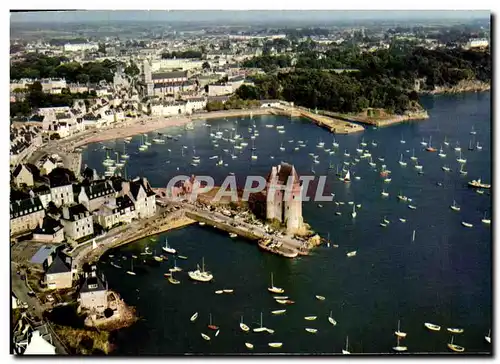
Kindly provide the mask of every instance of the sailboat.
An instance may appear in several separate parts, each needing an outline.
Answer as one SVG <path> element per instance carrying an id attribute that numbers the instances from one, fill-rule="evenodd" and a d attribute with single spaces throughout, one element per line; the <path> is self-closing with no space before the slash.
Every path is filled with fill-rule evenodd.
<path id="1" fill-rule="evenodd" d="M 460 148 L 459 143 L 457 140 L 456 145 L 457 146 L 453 149 L 458 152 L 459 151 L 461 151 L 461 146 Z"/>
<path id="2" fill-rule="evenodd" d="M 219 327 L 215 325 L 212 324 L 212 316 L 210 312 L 209 317 L 209 325 L 207 327 L 212 330 L 217 331 L 215 330 L 219 330 Z"/>
<path id="3" fill-rule="evenodd" d="M 400 343 L 400 336 L 397 336 L 397 345 L 394 347 L 393 348 L 394 351 L 400 352 L 407 351 L 407 347 L 405 346 L 401 346 Z"/>
<path id="4" fill-rule="evenodd" d="M 123 148 L 123 152 L 121 156 L 121 159 L 126 160 L 130 158 L 130 157 L 126 152 L 126 144 L 124 144 Z"/>
<path id="5" fill-rule="evenodd" d="M 463 169 L 464 165 L 465 164 L 461 164 L 459 172 L 461 175 L 467 175 L 467 171 L 466 171 Z"/>
<path id="6" fill-rule="evenodd" d="M 404 338 L 407 336 L 407 333 L 401 331 L 400 328 L 400 320 L 398 320 L 398 328 L 396 332 L 395 330 L 395 335 L 399 337 Z"/>
<path id="7" fill-rule="evenodd" d="M 445 165 L 446 166 L 442 166 L 442 170 L 446 172 L 450 172 L 451 170 L 449 167 Z"/>
<path id="8" fill-rule="evenodd" d="M 415 157 L 415 149 L 413 149 L 413 152 L 411 157 L 410 158 L 411 160 L 415 161 L 419 158 Z"/>
<path id="9" fill-rule="evenodd" d="M 133 260 L 131 260 L 131 270 L 126 272 L 127 274 L 132 275 L 136 275 L 136 274 L 133 270 Z"/>
<path id="10" fill-rule="evenodd" d="M 280 151 L 285 151 L 285 146 L 284 148 L 283 143 L 281 143 L 280 148 L 279 147 Z"/>
<path id="11" fill-rule="evenodd" d="M 417 231 L 413 230 L 412 237 L 412 242 L 416 241 L 415 240 L 415 236 L 416 232 Z"/>
<path id="12" fill-rule="evenodd" d="M 462 352 L 466 349 L 464 347 L 457 345 L 453 343 L 453 336 L 451 336 L 451 341 L 447 345 L 449 349 L 455 352 Z"/>
<path id="13" fill-rule="evenodd" d="M 426 143 L 423 137 L 422 140 L 420 144 L 423 146 L 427 146 L 427 141 Z"/>
<path id="14" fill-rule="evenodd" d="M 483 147 L 479 144 L 479 140 L 476 145 L 476 149 L 478 150 L 482 150 Z"/>
<path id="15" fill-rule="evenodd" d="M 271 273 L 271 287 L 268 287 L 268 291 L 274 293 L 284 293 L 284 289 L 280 288 L 274 286 L 273 279 L 273 273 Z"/>
<path id="16" fill-rule="evenodd" d="M 403 161 L 403 154 L 401 154 L 400 157 L 399 164 L 402 166 L 406 166 L 407 164 L 407 163 Z"/>
<path id="17" fill-rule="evenodd" d="M 208 341 L 210 340 L 210 337 L 207 335 L 203 333 L 201 333 L 202 338 Z"/>
<path id="18" fill-rule="evenodd" d="M 485 336 L 485 340 L 489 343 L 491 344 L 491 329 L 490 329 L 487 336 Z"/>
<path id="19" fill-rule="evenodd" d="M 331 310 L 328 318 L 328 321 L 334 326 L 338 325 L 337 324 L 336 320 L 334 320 L 332 316 L 332 312 Z"/>
<path id="20" fill-rule="evenodd" d="M 472 151 L 474 150 L 474 146 L 472 142 L 472 140 L 470 140 L 469 143 L 468 150 Z"/>
<path id="21" fill-rule="evenodd" d="M 247 325 L 243 323 L 243 316 L 241 316 L 241 321 L 239 325 L 241 329 L 245 332 L 248 332 L 250 329 Z"/>
<path id="22" fill-rule="evenodd" d="M 333 139 L 332 145 L 334 148 L 338 148 L 339 147 L 339 143 L 336 142 L 335 137 Z"/>
<path id="23" fill-rule="evenodd" d="M 446 153 L 445 154 L 442 148 L 442 147 L 441 145 L 438 155 L 439 157 L 444 158 L 447 156 Z"/>
<path id="24" fill-rule="evenodd" d="M 266 331 L 268 331 L 269 330 L 265 327 L 263 327 L 263 314 L 261 311 L 260 322 L 260 327 L 256 328 L 253 329 L 253 331 L 258 333 Z"/>
<path id="25" fill-rule="evenodd" d="M 388 197 L 389 195 L 389 193 L 385 191 L 385 189 L 383 189 L 383 192 L 382 190 L 381 195 L 384 197 Z"/>
<path id="26" fill-rule="evenodd" d="M 197 270 L 188 272 L 189 277 L 194 280 L 202 282 L 208 282 L 212 280 L 213 276 L 210 272 L 206 272 L 205 269 L 204 262 L 204 258 L 202 258 L 202 269 L 200 270 L 198 265 Z"/>
<path id="27" fill-rule="evenodd" d="M 430 135 L 429 139 L 429 143 L 427 149 L 426 147 L 426 151 L 432 152 L 436 152 L 437 151 L 436 149 L 432 147 L 431 142 L 432 135 L 431 137 Z"/>
<path id="28" fill-rule="evenodd" d="M 344 182 L 346 183 L 351 181 L 350 174 L 350 172 L 349 169 L 343 179 Z"/>
<path id="29" fill-rule="evenodd" d="M 456 211 L 460 211 L 460 208 L 457 204 L 456 206 L 456 202 L 457 201 L 453 200 L 453 204 L 449 207 L 453 210 Z"/>
<path id="30" fill-rule="evenodd" d="M 403 134 L 401 134 L 401 138 L 400 142 L 401 144 L 405 144 L 406 142 L 403 137 Z"/>
<path id="31" fill-rule="evenodd" d="M 355 205 L 353 205 L 353 211 L 351 215 L 352 215 L 352 218 L 355 218 L 357 214 L 356 210 L 355 209 Z"/>
<path id="32" fill-rule="evenodd" d="M 165 239 L 165 245 L 166 246 L 162 247 L 162 250 L 168 253 L 175 254 L 176 254 L 176 250 L 170 247 L 168 243 L 168 241 L 169 240 Z"/>
<path id="33" fill-rule="evenodd" d="M 348 349 L 348 335 L 346 338 L 346 345 L 345 349 L 342 350 L 342 354 L 346 355 L 351 354 Z"/>
<path id="34" fill-rule="evenodd" d="M 466 163 L 466 159 L 464 159 L 462 158 L 462 154 L 460 150 L 459 157 L 458 159 L 457 157 L 457 162 L 461 163 L 462 164 Z"/>
<path id="35" fill-rule="evenodd" d="M 486 216 L 486 212 L 485 212 L 482 220 L 481 220 L 483 223 L 488 225 L 491 224 L 491 219 L 487 219 Z"/>
<path id="36" fill-rule="evenodd" d="M 470 132 L 471 135 L 476 135 L 476 132 L 473 125 Z"/>
<path id="37" fill-rule="evenodd" d="M 173 277 L 173 273 L 171 270 L 170 275 L 168 278 L 168 281 L 172 284 L 176 285 L 181 284 L 179 283 L 181 282 Z"/>

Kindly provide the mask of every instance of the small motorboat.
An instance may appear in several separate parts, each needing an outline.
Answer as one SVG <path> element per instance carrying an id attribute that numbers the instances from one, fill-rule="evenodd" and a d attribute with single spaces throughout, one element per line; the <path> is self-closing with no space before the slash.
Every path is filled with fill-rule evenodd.
<path id="1" fill-rule="evenodd" d="M 190 321 L 193 322 L 198 318 L 198 312 L 195 313 L 191 316 Z"/>
<path id="2" fill-rule="evenodd" d="M 176 257 L 183 260 L 187 260 L 188 258 L 185 256 L 179 255 Z"/>
<path id="3" fill-rule="evenodd" d="M 201 333 L 202 338 L 208 341 L 210 340 L 210 337 L 207 335 L 203 333 Z"/>
<path id="4" fill-rule="evenodd" d="M 435 331 L 440 331 L 441 327 L 437 325 L 430 323 L 424 323 L 424 326 L 430 330 Z"/>
<path id="5" fill-rule="evenodd" d="M 318 330 L 313 328 L 305 328 L 306 331 L 310 333 L 317 333 Z"/>
<path id="6" fill-rule="evenodd" d="M 469 223 L 463 221 L 462 224 L 463 226 L 469 228 L 473 227 L 473 224 Z"/>
<path id="7" fill-rule="evenodd" d="M 254 345 L 250 343 L 245 343 L 245 346 L 249 349 L 253 349 L 254 347 Z"/>
<path id="8" fill-rule="evenodd" d="M 168 276 L 168 281 L 172 284 L 177 285 L 181 283 L 179 280 L 177 280 L 171 276 L 169 278 Z"/>
<path id="9" fill-rule="evenodd" d="M 352 257 L 356 256 L 357 252 L 358 251 L 352 251 L 347 253 L 347 257 Z"/>
<path id="10" fill-rule="evenodd" d="M 460 328 L 447 328 L 447 331 L 454 334 L 459 334 L 464 332 L 464 329 Z"/>
<path id="11" fill-rule="evenodd" d="M 276 300 L 286 300 L 290 298 L 287 296 L 274 296 L 273 298 Z"/>
<path id="12" fill-rule="evenodd" d="M 312 321 L 317 319 L 317 316 L 308 316 L 304 317 L 305 320 Z"/>
<path id="13" fill-rule="evenodd" d="M 268 343 L 268 346 L 274 348 L 278 348 L 282 347 L 283 343 L 279 342 L 275 342 L 271 343 Z"/>
<path id="14" fill-rule="evenodd" d="M 225 292 L 222 290 L 218 290 L 214 292 L 217 294 L 222 294 Z"/>
<path id="15" fill-rule="evenodd" d="M 224 289 L 223 292 L 226 293 L 232 293 L 235 291 L 232 289 Z"/>
<path id="16" fill-rule="evenodd" d="M 286 311 L 286 309 L 281 309 L 283 310 L 277 310 L 271 311 L 272 314 L 277 315 L 284 314 Z"/>
<path id="17" fill-rule="evenodd" d="M 317 295 L 315 296 L 318 300 L 323 301 L 325 300 L 325 297 L 323 296 Z"/>

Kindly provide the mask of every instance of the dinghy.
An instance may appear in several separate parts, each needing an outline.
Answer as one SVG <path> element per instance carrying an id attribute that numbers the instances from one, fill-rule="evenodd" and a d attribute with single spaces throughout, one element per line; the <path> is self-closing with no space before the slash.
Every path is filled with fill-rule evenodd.
<path id="1" fill-rule="evenodd" d="M 441 327 L 437 325 L 430 323 L 424 323 L 424 326 L 430 330 L 435 331 L 440 331 Z"/>

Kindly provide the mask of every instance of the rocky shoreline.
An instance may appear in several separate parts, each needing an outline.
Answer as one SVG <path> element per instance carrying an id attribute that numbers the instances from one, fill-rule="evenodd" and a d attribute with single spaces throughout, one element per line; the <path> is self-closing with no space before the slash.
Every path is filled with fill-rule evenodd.
<path id="1" fill-rule="evenodd" d="M 433 90 L 425 91 L 420 91 L 420 94 L 429 95 L 450 94 L 454 94 L 470 92 L 482 92 L 491 90 L 491 85 L 492 84 L 476 80 L 474 81 L 460 81 L 457 85 L 453 86 L 441 86 L 437 87 Z"/>

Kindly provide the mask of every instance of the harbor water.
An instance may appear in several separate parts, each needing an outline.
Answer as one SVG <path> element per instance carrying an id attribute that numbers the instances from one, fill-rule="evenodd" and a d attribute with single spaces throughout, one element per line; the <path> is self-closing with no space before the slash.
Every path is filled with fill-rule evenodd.
<path id="1" fill-rule="evenodd" d="M 179 135 L 178 140 L 168 139 L 165 144 L 152 144 L 146 152 L 137 151 L 143 136 L 135 136 L 129 145 L 120 140 L 88 145 L 83 152 L 84 164 L 103 172 L 104 146 L 130 155 L 126 170 L 127 177 L 146 176 L 153 187 L 163 187 L 175 175 L 211 175 L 218 184 L 232 171 L 242 188 L 247 175 L 267 176 L 271 167 L 285 161 L 293 164 L 300 175 L 328 176 L 324 195 L 335 193 L 334 202 L 303 202 L 303 217 L 323 238 L 330 234 L 332 245 L 319 247 L 309 256 L 291 260 L 263 252 L 253 243 L 204 226 L 194 225 L 133 243 L 102 256 L 100 267 L 108 279 L 110 288 L 118 291 L 127 303 L 136 307 L 140 321 L 115 335 L 116 354 L 132 355 L 185 354 L 295 353 L 341 354 L 348 336 L 350 353 L 390 353 L 396 344 L 395 330 L 400 319 L 401 329 L 409 335 L 400 343 L 408 347 L 408 353 L 445 353 L 450 339 L 449 327 L 464 328 L 464 333 L 454 336 L 454 343 L 464 346 L 468 353 L 490 352 L 491 347 L 484 339 L 492 325 L 492 227 L 481 222 L 485 213 L 491 219 L 492 200 L 490 190 L 480 194 L 466 185 L 469 180 L 481 178 L 485 183 L 491 183 L 491 122 L 490 93 L 467 94 L 426 97 L 421 100 L 430 115 L 429 120 L 406 123 L 385 128 L 368 128 L 363 133 L 334 136 L 340 147 L 333 155 L 324 151 L 332 148 L 333 135 L 303 119 L 271 115 L 206 121 L 211 127 L 195 122 L 194 129 L 172 128 L 157 131 L 164 134 Z M 146 264 L 140 254 L 147 246 L 159 256 L 166 237 L 173 248 L 189 259 L 175 261 L 184 270 L 174 274 L 181 284 L 172 286 L 163 275 L 174 265 L 173 256 L 161 263 Z M 367 158 L 348 168 L 354 178 L 348 185 L 339 180 L 335 168 L 342 169 L 346 160 L 352 161 L 363 141 L 377 166 L 372 169 Z M 233 144 L 221 139 L 217 148 L 209 135 L 232 127 L 249 145 L 236 152 L 238 158 L 232 159 Z M 194 283 L 187 275 L 203 259 L 215 278 L 211 283 Z M 275 286 L 282 287 L 295 304 L 286 306 L 276 303 L 268 290 L 272 271 Z M 240 318 L 251 328 L 259 327 L 261 311 L 264 326 L 275 330 L 275 334 L 244 332 L 239 328 Z M 441 159 L 436 152 L 426 152 L 420 141 L 430 139 L 437 150 L 442 147 L 447 156 Z M 250 126 L 260 131 L 255 141 L 257 160 L 251 160 Z M 459 142 L 468 175 L 459 174 L 458 153 L 453 149 Z M 391 172 L 391 183 L 385 183 L 379 174 L 383 163 Z M 217 337 L 207 328 L 210 313 L 220 331 Z M 424 173 L 419 175 L 411 159 L 413 148 Z M 139 257 L 133 262 L 137 276 L 126 275 L 133 253 Z M 423 326 L 425 322 L 441 325 L 440 332 L 431 332 Z M 398 201 L 398 193 L 409 197 L 416 209 L 409 209 L 407 202 Z M 349 200 L 361 205 L 354 220 Z M 483 150 L 467 150 L 472 138 L 475 146 L 478 141 Z M 234 288 L 234 293 L 217 295 L 214 290 Z M 222 157 L 227 166 L 218 166 L 212 156 Z M 285 134 L 265 125 L 284 125 Z M 267 345 L 271 342 L 283 342 L 283 347 L 274 349 Z M 338 325 L 333 326 L 327 320 L 330 310 Z M 195 154 L 202 160 L 197 166 L 190 165 Z M 284 315 L 272 315 L 271 310 L 287 309 Z M 190 323 L 190 316 L 199 311 L 198 320 Z M 348 258 L 345 254 L 355 249 L 358 255 Z M 111 261 L 120 263 L 122 270 L 109 265 Z M 307 145 L 294 151 L 300 139 Z M 316 321 L 305 321 L 304 316 L 317 316 Z M 449 209 L 455 199 L 459 212 Z M 401 153 L 408 166 L 399 166 Z M 315 335 L 306 331 L 305 327 L 318 329 Z M 390 221 L 385 228 L 379 225 L 384 218 Z M 473 224 L 472 229 L 461 226 L 463 221 Z M 209 334 L 211 341 L 203 340 L 201 333 Z M 245 347 L 245 342 L 255 345 L 252 351 Z M 316 300 L 315 295 L 326 296 L 324 301 Z M 316 164 L 308 153 L 318 155 Z M 380 195 L 383 189 L 390 194 L 387 198 Z M 441 169 L 446 165 L 452 170 L 447 173 Z M 319 142 L 325 142 L 325 148 L 316 147 Z M 346 148 L 352 157 L 343 156 Z M 157 132 L 148 134 L 150 141 Z"/>

